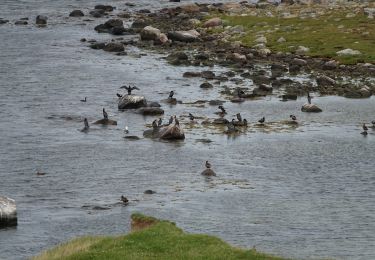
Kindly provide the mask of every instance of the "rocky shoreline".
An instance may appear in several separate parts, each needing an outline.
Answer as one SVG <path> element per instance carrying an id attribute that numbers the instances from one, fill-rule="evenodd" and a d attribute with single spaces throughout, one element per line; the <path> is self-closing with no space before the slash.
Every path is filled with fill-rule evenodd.
<path id="1" fill-rule="evenodd" d="M 203 67 L 218 65 L 226 67 L 232 70 L 227 75 L 216 75 L 206 72 L 202 74 L 185 72 L 184 77 L 201 77 L 205 80 L 214 80 L 219 84 L 232 80 L 237 85 L 241 85 L 242 81 L 232 79 L 235 75 L 252 80 L 255 86 L 249 97 L 260 97 L 272 93 L 272 89 L 284 88 L 286 96 L 296 96 L 305 95 L 307 91 L 316 92 L 322 95 L 338 95 L 350 98 L 368 98 L 375 92 L 374 78 L 375 72 L 375 65 L 370 63 L 361 63 L 353 65 L 341 64 L 333 59 L 307 56 L 298 51 L 291 53 L 271 52 L 262 42 L 262 37 L 258 38 L 260 43 L 252 47 L 245 46 L 239 41 L 229 41 L 222 37 L 232 32 L 238 33 L 239 28 L 223 25 L 224 21 L 219 17 L 209 18 L 216 14 L 229 14 L 238 9 L 242 12 L 275 7 L 270 4 L 250 4 L 245 1 L 240 3 L 224 4 L 204 4 L 182 5 L 178 7 L 164 9 L 153 12 L 146 10 L 140 10 L 134 13 L 122 12 L 112 16 L 117 16 L 94 28 L 98 33 L 109 33 L 115 36 L 111 42 L 99 42 L 89 39 L 90 47 L 94 49 L 101 49 L 121 55 L 127 55 L 126 47 L 130 45 L 154 51 L 163 54 L 171 65 L 185 65 Z M 310 79 L 302 83 L 291 79 L 290 77 L 297 77 L 301 75 Z M 135 35 L 130 41 L 117 35 Z M 124 23 L 132 23 L 128 28 L 124 27 Z M 264 68 L 257 68 L 258 64 Z M 316 8 L 322 8 L 321 4 Z"/>

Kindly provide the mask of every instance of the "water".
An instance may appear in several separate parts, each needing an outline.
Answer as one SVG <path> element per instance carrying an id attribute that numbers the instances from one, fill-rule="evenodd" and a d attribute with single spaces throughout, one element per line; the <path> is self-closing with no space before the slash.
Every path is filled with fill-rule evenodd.
<path id="1" fill-rule="evenodd" d="M 161 101 L 174 88 L 177 98 L 186 101 L 220 98 L 218 86 L 211 90 L 199 90 L 202 80 L 181 78 L 184 71 L 200 71 L 201 68 L 174 67 L 167 65 L 160 55 L 128 47 L 129 56 L 120 57 L 100 51 L 92 50 L 78 40 L 82 38 L 111 39 L 109 35 L 97 35 L 92 28 L 101 21 L 85 22 L 81 19 L 70 19 L 66 17 L 72 9 L 88 10 L 100 1 L 88 1 L 7 0 L 0 3 L 0 17 L 14 21 L 22 17 L 31 17 L 30 26 L 17 26 L 9 24 L 0 26 L 0 115 L 2 119 L 0 126 L 0 193 L 17 200 L 19 223 L 17 229 L 0 230 L 0 259 L 25 259 L 57 244 L 77 236 L 91 234 L 123 234 L 129 231 L 129 217 L 132 212 L 140 212 L 171 220 L 188 232 L 214 234 L 235 245 L 250 248 L 254 246 L 259 250 L 283 256 L 304 259 L 328 258 L 341 259 L 375 259 L 375 215 L 374 168 L 375 136 L 372 131 L 366 138 L 360 135 L 362 122 L 374 121 L 375 99 L 351 100 L 338 97 L 321 97 L 314 99 L 325 112 L 318 114 L 304 114 L 299 111 L 305 99 L 289 102 L 280 102 L 276 96 L 240 104 L 225 103 L 230 117 L 239 112 L 252 123 L 264 115 L 278 131 L 272 131 L 251 127 L 247 133 L 236 138 L 227 137 L 215 129 L 185 125 L 186 141 L 174 143 L 161 142 L 144 139 L 133 141 L 123 139 L 125 125 L 129 126 L 130 134 L 140 136 L 154 117 L 143 117 L 130 111 L 118 112 L 116 94 L 123 83 L 135 83 L 149 100 Z M 189 112 L 199 116 L 213 118 L 217 107 L 181 105 L 174 106 L 163 105 L 166 120 L 171 115 L 185 115 Z M 88 134 L 79 133 L 84 116 L 91 122 L 101 118 L 101 107 L 106 108 L 111 118 L 118 120 L 118 126 L 101 127 L 93 126 Z M 199 175 L 206 159 L 212 163 L 218 177 L 209 180 Z M 135 9 L 164 7 L 170 4 L 166 1 L 138 1 Z M 33 25 L 35 15 L 43 13 L 49 16 L 48 27 L 39 29 Z M 295 114 L 301 122 L 299 128 L 292 128 L 279 123 L 291 114 Z M 132 201 L 127 208 L 117 203 L 122 193 Z M 157 190 L 155 195 L 143 195 L 145 189 Z M 113 2 L 120 10 L 125 8 L 124 1 Z M 212 143 L 206 144 L 198 141 L 203 138 L 212 139 Z M 214 71 L 219 73 L 226 70 L 215 66 Z M 45 176 L 36 176 L 37 171 L 46 172 Z M 137 59 L 139 52 L 148 54 Z M 88 103 L 80 102 L 87 95 Z M 94 209 L 98 205 L 102 210 Z"/>

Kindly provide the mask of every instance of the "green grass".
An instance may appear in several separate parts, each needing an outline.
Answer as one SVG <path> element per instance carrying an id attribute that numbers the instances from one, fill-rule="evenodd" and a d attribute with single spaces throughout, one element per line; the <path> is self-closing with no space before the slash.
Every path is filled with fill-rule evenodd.
<path id="1" fill-rule="evenodd" d="M 347 18 L 346 17 L 350 10 L 340 10 L 332 10 L 323 15 L 316 18 L 306 18 L 302 19 L 298 17 L 292 18 L 278 18 L 278 13 L 274 10 L 274 17 L 244 16 L 220 16 L 225 20 L 226 24 L 231 26 L 240 25 L 245 27 L 246 36 L 239 38 L 244 44 L 250 47 L 256 44 L 253 42 L 260 31 L 268 40 L 267 46 L 273 51 L 292 52 L 299 46 L 304 46 L 310 48 L 309 56 L 334 58 L 344 64 L 354 64 L 360 62 L 366 62 L 375 63 L 375 19 L 369 19 L 362 13 L 357 13 L 355 17 Z M 335 52 L 348 48 L 361 51 L 362 55 L 354 56 L 338 56 Z M 283 43 L 276 43 L 280 37 L 284 37 L 287 41 Z"/>
<path id="2" fill-rule="evenodd" d="M 152 223 L 152 225 L 140 231 L 136 231 L 124 236 L 114 237 L 85 237 L 73 240 L 67 243 L 45 252 L 32 259 L 37 260 L 69 259 L 73 260 L 86 259 L 130 259 L 134 260 L 139 259 L 239 259 L 252 259 L 261 260 L 263 259 L 276 260 L 281 258 L 259 253 L 255 250 L 246 250 L 233 247 L 213 236 L 185 233 L 174 224 L 168 221 L 162 221 L 139 214 L 132 215 L 133 222 L 141 222 Z"/>

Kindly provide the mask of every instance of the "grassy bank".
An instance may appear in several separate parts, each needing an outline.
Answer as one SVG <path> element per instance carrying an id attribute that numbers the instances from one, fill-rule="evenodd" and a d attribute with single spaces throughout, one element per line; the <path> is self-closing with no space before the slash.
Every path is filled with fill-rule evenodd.
<path id="1" fill-rule="evenodd" d="M 300 46 L 308 47 L 310 50 L 305 54 L 314 57 L 322 57 L 333 58 L 344 64 L 354 64 L 360 62 L 375 63 L 375 19 L 369 19 L 360 8 L 355 9 L 343 8 L 338 7 L 335 9 L 316 7 L 287 7 L 282 10 L 276 8 L 272 8 L 264 11 L 259 11 L 255 14 L 250 11 L 242 14 L 228 15 L 220 16 L 226 21 L 226 25 L 234 26 L 239 25 L 244 27 L 245 35 L 236 38 L 245 45 L 250 47 L 256 45 L 255 40 L 259 35 L 263 35 L 267 38 L 267 42 L 266 46 L 273 51 L 289 52 L 293 52 Z M 361 55 L 349 56 L 339 56 L 336 52 L 348 48 L 360 51 Z M 284 42 L 277 42 L 282 36 L 286 41 Z M 270 12 L 273 16 L 269 17 Z"/>
<path id="2" fill-rule="evenodd" d="M 128 235 L 116 237 L 87 237 L 79 238 L 45 252 L 32 259 L 36 260 L 67 259 L 164 259 L 255 259 L 260 260 L 265 259 L 276 260 L 281 258 L 259 253 L 255 250 L 245 250 L 233 247 L 224 242 L 218 238 L 206 235 L 184 233 L 181 229 L 177 228 L 174 223 L 168 221 L 164 221 L 138 214 L 132 214 L 132 232 Z"/>

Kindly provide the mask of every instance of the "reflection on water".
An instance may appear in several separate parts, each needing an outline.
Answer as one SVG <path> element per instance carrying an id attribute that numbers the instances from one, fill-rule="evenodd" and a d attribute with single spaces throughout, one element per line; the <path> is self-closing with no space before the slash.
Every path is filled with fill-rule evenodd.
<path id="1" fill-rule="evenodd" d="M 97 23 L 87 23 L 65 18 L 71 9 L 93 7 L 94 1 L 48 1 L 44 0 L 14 1 L 2 1 L 0 16 L 10 20 L 42 13 L 49 15 L 49 27 L 1 25 L 0 102 L 1 129 L 0 146 L 0 193 L 14 198 L 18 202 L 19 228 L 0 231 L 0 256 L 5 259 L 18 259 L 37 254 L 41 250 L 76 236 L 90 234 L 120 234 L 129 231 L 129 214 L 136 211 L 172 220 L 187 231 L 214 234 L 238 246 L 249 247 L 289 257 L 308 258 L 371 259 L 375 258 L 375 209 L 374 174 L 375 130 L 365 138 L 360 135 L 362 122 L 374 121 L 375 99 L 351 100 L 338 97 L 324 97 L 314 99 L 325 112 L 318 114 L 304 114 L 299 111 L 305 100 L 282 102 L 275 96 L 240 104 L 224 103 L 230 119 L 238 112 L 251 123 L 245 133 L 238 136 L 226 136 L 216 127 L 205 127 L 200 124 L 205 118 L 216 118 L 217 106 L 198 106 L 178 104 L 174 106 L 163 105 L 165 121 L 172 115 L 182 115 L 180 122 L 185 125 L 186 141 L 171 143 L 144 139 L 141 134 L 154 118 L 141 116 L 130 111 L 117 111 L 116 94 L 124 83 L 137 84 L 147 99 L 158 101 L 166 98 L 170 90 L 175 90 L 177 99 L 188 102 L 199 100 L 223 99 L 217 86 L 210 90 L 200 90 L 201 79 L 187 79 L 182 77 L 183 72 L 198 70 L 194 68 L 168 66 L 157 54 L 148 53 L 140 58 L 129 56 L 120 57 L 90 49 L 80 42 L 80 38 L 111 38 L 107 35 L 97 35 L 92 29 Z M 78 132 L 83 126 L 82 119 L 86 117 L 92 122 L 102 117 L 103 106 L 108 112 L 110 117 L 118 121 L 118 125 L 105 127 L 92 125 L 88 134 Z M 214 178 L 206 178 L 198 175 L 204 168 L 204 160 L 209 160 L 218 176 Z M 296 114 L 300 124 L 295 128 L 283 123 L 292 114 Z M 201 117 L 196 127 L 188 126 L 188 112 Z M 129 135 L 141 137 L 138 141 L 123 139 L 125 126 L 129 127 Z M 127 196 L 131 201 L 127 208 L 118 203 L 121 195 Z M 269 123 L 265 128 L 254 125 L 264 115 Z M 155 8 L 164 5 L 169 1 L 152 1 Z M 156 190 L 156 194 L 148 195 L 142 193 L 148 189 Z M 139 2 L 139 7 L 145 7 L 149 1 Z M 214 67 L 214 72 L 223 72 L 223 68 Z M 36 171 L 47 173 L 38 177 Z M 79 101 L 85 97 L 89 100 L 85 103 Z M 121 7 L 122 1 L 113 3 Z M 137 48 L 129 51 L 138 54 Z"/>

